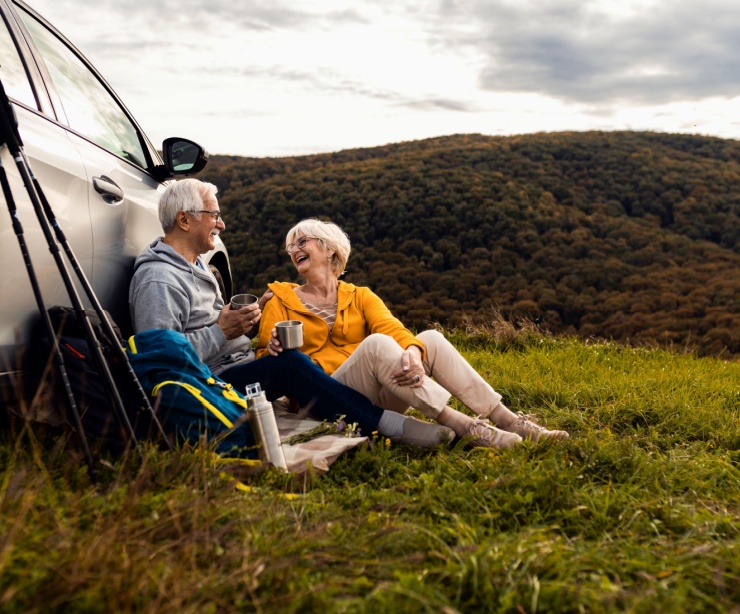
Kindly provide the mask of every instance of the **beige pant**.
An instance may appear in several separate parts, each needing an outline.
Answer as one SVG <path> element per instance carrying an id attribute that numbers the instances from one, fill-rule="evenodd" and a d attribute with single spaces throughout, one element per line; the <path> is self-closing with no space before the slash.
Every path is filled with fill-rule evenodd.
<path id="1" fill-rule="evenodd" d="M 430 418 L 435 419 L 446 406 L 452 394 L 477 414 L 488 413 L 500 403 L 501 397 L 465 360 L 439 331 L 429 330 L 421 333 L 416 337 L 426 348 L 425 372 L 427 376 L 421 387 L 399 386 L 391 381 L 391 374 L 400 369 L 403 350 L 393 338 L 382 334 L 373 334 L 366 338 L 353 353 L 332 376 L 336 380 L 360 392 L 370 399 L 372 403 L 385 409 L 403 413 L 411 406 Z"/>

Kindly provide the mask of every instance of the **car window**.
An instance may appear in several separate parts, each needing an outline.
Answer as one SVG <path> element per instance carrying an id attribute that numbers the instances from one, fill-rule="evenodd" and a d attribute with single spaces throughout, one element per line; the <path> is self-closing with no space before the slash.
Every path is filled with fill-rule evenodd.
<path id="1" fill-rule="evenodd" d="M 0 18 L 0 77 L 6 92 L 8 96 L 33 108 L 38 108 L 26 71 L 13 40 L 4 21 Z"/>
<path id="2" fill-rule="evenodd" d="M 41 54 L 61 100 L 70 127 L 99 145 L 146 169 L 146 160 L 137 130 L 117 102 L 96 76 L 66 44 L 34 18 L 23 11 L 19 11 Z"/>

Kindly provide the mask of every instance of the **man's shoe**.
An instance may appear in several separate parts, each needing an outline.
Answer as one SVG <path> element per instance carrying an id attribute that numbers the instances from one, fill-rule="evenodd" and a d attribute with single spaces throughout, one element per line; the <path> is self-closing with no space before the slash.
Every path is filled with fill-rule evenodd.
<path id="1" fill-rule="evenodd" d="M 473 446 L 493 448 L 507 448 L 521 442 L 522 438 L 518 434 L 502 430 L 495 427 L 485 420 L 479 419 L 474 419 L 471 424 L 467 436 L 472 438 L 470 442 Z"/>
<path id="2" fill-rule="evenodd" d="M 449 443 L 454 437 L 454 432 L 448 427 L 435 423 L 418 420 L 412 417 L 406 417 L 403 426 L 403 433 L 401 437 L 390 439 L 394 443 L 412 445 L 423 447 L 432 447 L 441 444 Z"/>
<path id="3" fill-rule="evenodd" d="M 509 432 L 518 434 L 524 439 L 528 439 L 534 441 L 541 439 L 565 439 L 569 438 L 569 434 L 565 431 L 559 430 L 549 430 L 544 427 L 537 424 L 535 418 L 531 415 L 526 415 L 519 412 L 518 418 L 504 429 Z"/>

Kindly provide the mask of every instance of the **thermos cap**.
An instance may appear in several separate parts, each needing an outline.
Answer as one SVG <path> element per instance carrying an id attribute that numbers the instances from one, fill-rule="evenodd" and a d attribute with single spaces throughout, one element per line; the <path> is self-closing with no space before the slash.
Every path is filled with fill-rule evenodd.
<path id="1" fill-rule="evenodd" d="M 248 399 L 256 397 L 261 395 L 262 391 L 260 383 L 256 382 L 257 383 L 250 384 L 246 386 L 245 398 Z"/>

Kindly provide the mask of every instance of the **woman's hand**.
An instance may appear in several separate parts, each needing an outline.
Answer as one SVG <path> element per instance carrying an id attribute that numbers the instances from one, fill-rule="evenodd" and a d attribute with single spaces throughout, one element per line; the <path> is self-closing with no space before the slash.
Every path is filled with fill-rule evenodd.
<path id="1" fill-rule="evenodd" d="M 391 379 L 399 386 L 409 386 L 413 388 L 419 387 L 423 384 L 425 376 L 421 351 L 417 346 L 410 346 L 402 353 L 401 360 L 401 368 L 391 375 Z"/>
<path id="2" fill-rule="evenodd" d="M 276 356 L 280 354 L 283 350 L 282 346 L 278 337 L 277 332 L 274 327 L 271 332 L 271 338 L 267 346 L 268 353 L 272 356 Z"/>

